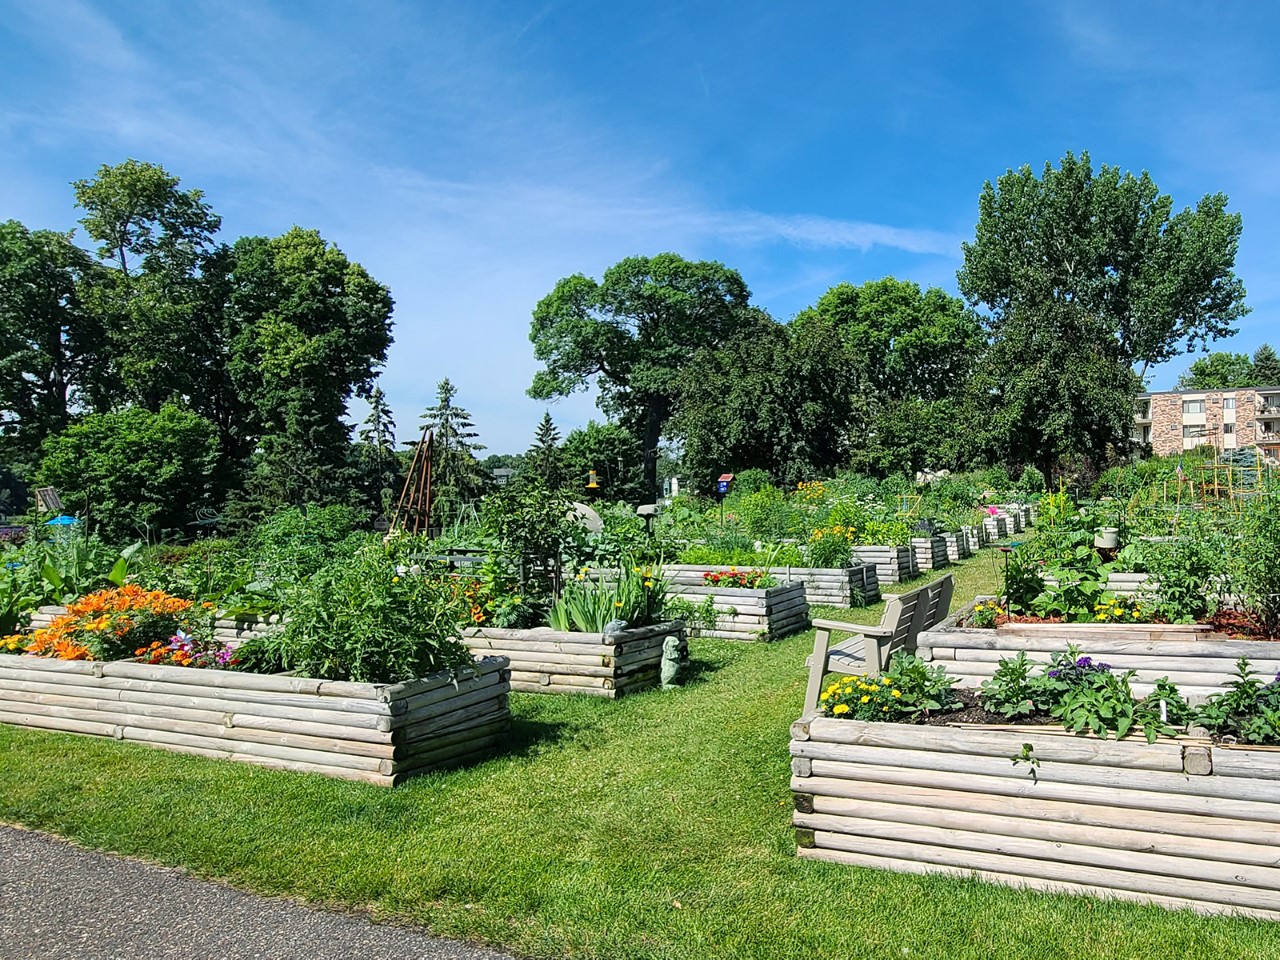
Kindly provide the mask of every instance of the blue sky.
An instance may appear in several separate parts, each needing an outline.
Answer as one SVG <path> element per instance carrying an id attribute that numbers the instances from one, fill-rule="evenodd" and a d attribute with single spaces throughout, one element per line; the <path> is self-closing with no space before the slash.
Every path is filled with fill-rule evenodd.
<path id="1" fill-rule="evenodd" d="M 1229 348 L 1249 351 L 1267 338 L 1280 347 L 1280 57 L 1280 6 L 1269 4 L 793 3 L 304 3 L 0 1 L 0 215 L 36 227 L 70 229 L 77 218 L 69 182 L 129 156 L 158 163 L 207 193 L 229 238 L 312 226 L 390 286 L 397 302 L 395 338 L 383 380 L 405 438 L 442 377 L 451 376 L 491 451 L 526 448 L 544 407 L 523 395 L 536 367 L 527 338 L 530 310 L 559 278 L 579 271 L 596 276 L 623 256 L 667 251 L 720 260 L 740 270 L 761 305 L 786 320 L 835 283 L 893 275 L 953 290 L 961 242 L 972 235 L 979 188 L 1007 169 L 1087 148 L 1096 161 L 1149 172 L 1180 209 L 1208 192 L 1225 191 L 1246 224 L 1237 265 L 1253 310 Z M 550 407 L 565 430 L 596 414 L 590 397 L 578 396 Z M 1156 387 L 1170 386 L 1185 361 L 1156 372 Z"/>

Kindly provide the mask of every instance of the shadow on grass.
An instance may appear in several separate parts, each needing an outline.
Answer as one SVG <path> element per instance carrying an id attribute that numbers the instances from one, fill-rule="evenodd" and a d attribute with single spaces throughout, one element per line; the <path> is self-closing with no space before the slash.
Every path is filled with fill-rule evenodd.
<path id="1" fill-rule="evenodd" d="M 528 756 L 533 752 L 535 747 L 545 744 L 553 744 L 563 740 L 571 724 L 559 721 L 550 721 L 520 717 L 513 717 L 511 729 L 503 745 L 502 754 L 510 756 Z"/>
<path id="2" fill-rule="evenodd" d="M 718 668 L 724 666 L 721 661 L 690 657 L 692 658 L 684 665 L 677 681 L 679 687 L 693 687 L 707 682 Z"/>

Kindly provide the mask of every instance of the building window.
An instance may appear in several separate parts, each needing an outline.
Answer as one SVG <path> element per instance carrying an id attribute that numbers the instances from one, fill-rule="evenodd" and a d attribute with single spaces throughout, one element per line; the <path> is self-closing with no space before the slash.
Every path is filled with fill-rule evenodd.
<path id="1" fill-rule="evenodd" d="M 1182 434 L 1184 438 L 1199 438 L 1205 436 L 1205 427 L 1200 425 L 1183 426 Z"/>
<path id="2" fill-rule="evenodd" d="M 1224 435 L 1231 435 L 1235 433 L 1235 423 L 1224 423 L 1222 428 Z"/>
<path id="3" fill-rule="evenodd" d="M 1198 400 L 1184 400 L 1182 404 L 1182 409 L 1184 414 L 1200 414 L 1205 412 L 1205 401 L 1202 399 Z"/>
<path id="4" fill-rule="evenodd" d="M 1225 397 L 1223 400 L 1223 406 L 1224 410 L 1233 410 L 1236 406 L 1236 397 Z"/>

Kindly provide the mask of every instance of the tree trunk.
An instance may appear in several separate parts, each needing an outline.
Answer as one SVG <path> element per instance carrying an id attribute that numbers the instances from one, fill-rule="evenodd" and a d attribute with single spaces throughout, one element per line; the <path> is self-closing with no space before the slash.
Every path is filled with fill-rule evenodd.
<path id="1" fill-rule="evenodd" d="M 645 503 L 656 503 L 660 491 L 658 487 L 657 470 L 658 447 L 663 424 L 662 415 L 658 402 L 652 401 L 646 406 L 643 445 L 643 477 L 645 488 Z"/>

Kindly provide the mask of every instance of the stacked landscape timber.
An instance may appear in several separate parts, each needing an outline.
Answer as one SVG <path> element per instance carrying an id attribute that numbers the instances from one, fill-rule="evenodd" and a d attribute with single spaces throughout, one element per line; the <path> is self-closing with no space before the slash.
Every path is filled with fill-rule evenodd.
<path id="1" fill-rule="evenodd" d="M 948 554 L 948 542 L 944 536 L 939 535 L 934 537 L 912 538 L 911 545 L 915 555 L 917 569 L 921 571 L 938 569 L 948 566 L 950 562 Z"/>
<path id="2" fill-rule="evenodd" d="M 983 545 L 984 541 L 982 534 L 982 528 L 978 525 L 965 525 L 961 527 L 961 532 L 968 551 L 969 555 L 976 555 Z"/>
<path id="3" fill-rule="evenodd" d="M 670 621 L 650 626 L 628 629 L 609 634 L 555 631 L 549 628 L 517 629 L 479 627 L 469 631 L 463 640 L 476 656 L 497 655 L 510 661 L 511 689 L 521 692 L 548 693 L 576 693 L 612 698 L 659 685 L 664 640 L 669 637 L 677 637 L 682 661 L 689 659 L 685 624 L 681 621 Z"/>
<path id="4" fill-rule="evenodd" d="M 738 589 L 704 585 L 694 585 L 682 588 L 680 595 L 695 605 L 703 603 L 705 597 L 712 597 L 718 616 L 714 629 L 701 625 L 690 627 L 695 635 L 747 641 L 770 641 L 804 630 L 810 623 L 809 608 L 803 583 L 796 583 L 760 589 Z"/>
<path id="5" fill-rule="evenodd" d="M 409 776 L 478 759 L 502 745 L 510 728 L 508 660 L 488 657 L 468 667 L 398 684 L 370 684 L 123 662 L 66 661 L 0 654 L 0 723 L 141 742 L 170 750 L 392 786 Z"/>
<path id="6" fill-rule="evenodd" d="M 1237 913 L 1280 920 L 1280 862 L 1275 849 L 1280 814 L 1280 748 L 1241 748 L 1193 738 L 1102 740 L 1047 727 L 943 727 L 859 722 L 808 716 L 793 724 L 791 746 L 797 853 L 801 857 L 903 872 L 964 874 L 1012 886 L 1140 901 L 1210 913 Z M 1038 760 L 1034 778 L 1009 758 L 1026 754 Z"/>
<path id="7" fill-rule="evenodd" d="M 1243 655 L 1264 680 L 1280 674 L 1280 641 L 1233 640 L 1214 633 L 1211 626 L 1200 624 L 1067 624 L 1055 623 L 1007 624 L 994 629 L 958 626 L 966 612 L 962 611 L 932 629 L 919 634 L 916 653 L 924 660 L 938 663 L 963 686 L 976 687 L 994 674 L 1000 660 L 1025 652 L 1032 662 L 1046 663 L 1073 645 L 1095 660 L 1110 664 L 1115 671 L 1136 670 L 1132 688 L 1141 695 L 1151 692 L 1157 679 L 1167 676 L 1189 700 L 1200 700 L 1224 690 L 1235 675 L 1236 660 Z"/>
<path id="8" fill-rule="evenodd" d="M 1150 579 L 1150 574 L 1144 573 L 1122 572 L 1111 572 L 1107 574 L 1106 590 L 1119 596 L 1136 596 L 1146 588 Z M 1057 586 L 1057 579 L 1046 575 L 1044 579 L 1046 583 Z"/>
<path id="9" fill-rule="evenodd" d="M 849 567 L 835 568 L 770 567 L 760 569 L 774 577 L 781 584 L 803 582 L 807 601 L 811 605 L 843 607 L 865 606 L 880 601 L 879 581 L 875 567 L 868 563 L 859 563 Z M 670 586 L 669 595 L 679 597 L 689 586 L 701 586 L 704 582 L 703 574 L 709 572 L 723 573 L 747 568 L 732 568 L 728 566 L 682 565 L 667 565 L 662 568 L 662 574 Z"/>
<path id="10" fill-rule="evenodd" d="M 882 545 L 859 545 L 852 548 L 854 560 L 875 565 L 879 583 L 898 583 L 918 575 L 919 569 L 913 548 L 909 545 L 898 546 Z"/>
<path id="11" fill-rule="evenodd" d="M 993 542 L 1010 537 L 1011 531 L 1010 518 L 1004 515 L 989 516 L 983 520 L 983 528 L 985 532 L 987 542 Z"/>
<path id="12" fill-rule="evenodd" d="M 945 543 L 948 560 L 955 563 L 970 556 L 969 544 L 965 534 L 962 530 L 952 533 L 943 533 L 942 537 Z"/>

